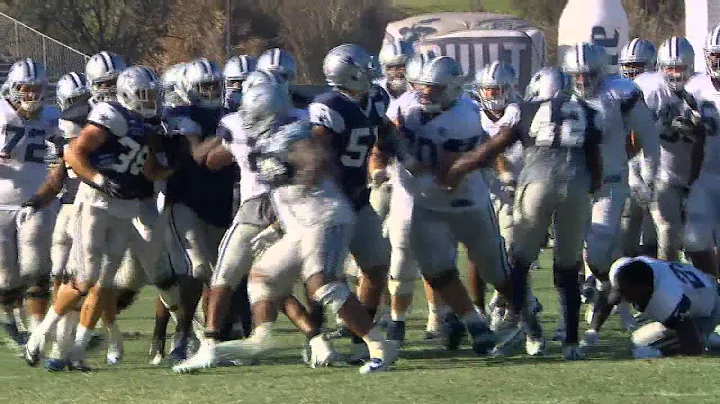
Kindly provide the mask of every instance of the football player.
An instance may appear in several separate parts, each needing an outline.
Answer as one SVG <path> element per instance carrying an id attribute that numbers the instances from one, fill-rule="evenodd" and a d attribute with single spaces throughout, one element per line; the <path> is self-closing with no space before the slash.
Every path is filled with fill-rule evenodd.
<path id="1" fill-rule="evenodd" d="M 718 111 L 720 107 L 720 24 L 707 35 L 704 51 L 707 73 L 698 75 L 692 78 L 685 87 L 685 91 L 695 99 L 705 134 L 705 152 L 699 176 L 691 188 L 687 203 L 684 242 L 685 253 L 695 267 L 716 277 L 718 276 L 717 257 L 712 251 L 720 229 L 720 211 L 717 204 L 720 200 L 720 187 L 717 183 L 720 179 L 720 146 L 720 115 Z"/>
<path id="2" fill-rule="evenodd" d="M 196 151 L 194 157 L 214 170 L 235 163 L 240 167 L 241 201 L 233 223 L 221 242 L 216 268 L 210 284 L 205 340 L 196 354 L 172 369 L 178 373 L 216 366 L 218 361 L 216 346 L 221 339 L 221 330 L 234 289 L 243 286 L 241 279 L 247 276 L 253 262 L 253 247 L 260 249 L 260 244 L 271 245 L 282 236 L 275 224 L 276 220 L 269 193 L 269 186 L 260 180 L 253 152 L 255 143 L 265 127 L 265 122 L 255 122 L 243 115 L 251 114 L 252 110 L 242 109 L 236 113 L 229 114 L 221 120 L 216 139 L 209 140 Z M 306 310 L 294 297 L 289 296 L 281 308 L 288 316 L 308 337 L 308 343 L 311 348 L 318 344 L 325 346 L 319 333 L 320 325 L 310 321 Z M 258 71 L 250 74 L 243 88 L 244 93 L 257 86 L 282 86 L 272 77 L 254 78 L 265 73 Z M 251 108 L 275 108 L 264 104 L 253 104 Z M 296 119 L 290 115 L 281 119 L 291 121 Z M 278 99 L 270 97 L 267 101 L 278 102 Z M 259 92 L 264 95 L 265 88 Z"/>
<path id="3" fill-rule="evenodd" d="M 710 347 L 709 337 L 720 322 L 720 300 L 718 296 L 716 279 L 692 266 L 676 262 L 663 261 L 645 257 L 630 258 L 624 257 L 614 262 L 611 271 L 612 290 L 608 297 L 607 309 L 599 316 L 598 325 L 606 318 L 613 306 L 622 301 L 628 302 L 638 309 L 644 317 L 653 321 L 632 333 L 632 353 L 636 359 L 645 359 L 677 355 L 700 355 L 705 349 Z"/>
<path id="4" fill-rule="evenodd" d="M 621 77 L 606 75 L 607 66 L 605 50 L 596 44 L 580 43 L 571 48 L 564 58 L 562 68 L 570 76 L 573 93 L 583 102 L 589 103 L 591 107 L 603 115 L 606 126 L 611 124 L 611 129 L 606 130 L 601 144 L 603 160 L 603 186 L 600 192 L 595 195 L 590 226 L 586 238 L 585 256 L 587 265 L 596 280 L 598 293 L 607 293 L 609 286 L 608 275 L 613 256 L 619 249 L 622 212 L 629 194 L 628 183 L 628 160 L 626 146 L 631 130 L 642 149 L 645 169 L 642 176 L 650 185 L 655 175 L 659 149 L 657 132 L 652 115 L 642 97 L 642 93 L 632 81 Z M 625 327 L 632 327 L 629 311 L 624 311 L 622 317 Z M 589 317 L 596 308 L 594 304 L 588 308 Z M 605 298 L 600 298 L 599 302 L 604 302 Z"/>
<path id="5" fill-rule="evenodd" d="M 439 57 L 428 62 L 414 83 L 416 98 L 413 104 L 397 111 L 389 111 L 393 120 L 399 122 L 398 133 L 401 145 L 397 175 L 399 186 L 405 188 L 412 197 L 410 217 L 408 221 L 410 246 L 425 279 L 452 309 L 453 317 L 462 321 L 470 334 L 474 351 L 480 355 L 488 353 L 495 344 L 497 338 L 474 307 L 458 275 L 456 264 L 458 241 L 466 246 L 469 259 L 474 261 L 481 276 L 508 297 L 511 291 L 510 275 L 504 243 L 497 227 L 487 185 L 480 171 L 469 172 L 449 187 L 437 183 L 446 178 L 442 175 L 463 154 L 475 148 L 487 136 L 479 122 L 477 106 L 463 94 L 462 82 L 464 78 L 459 63 L 450 57 Z M 462 333 L 451 332 L 447 344 L 448 349 L 457 349 L 461 342 Z"/>
<path id="6" fill-rule="evenodd" d="M 53 226 L 57 211 L 56 203 L 52 203 L 45 207 L 37 206 L 32 196 L 43 183 L 48 170 L 49 157 L 55 157 L 50 148 L 50 140 L 56 134 L 59 112 L 56 108 L 44 105 L 44 99 L 47 89 L 46 67 L 30 59 L 16 61 L 10 68 L 7 79 L 8 97 L 0 99 L 0 171 L 0 233 L 0 304 L 4 320 L 5 329 L 12 341 L 20 345 L 24 343 L 24 336 L 19 333 L 12 309 L 22 306 L 24 299 L 30 319 L 30 330 L 34 329 L 41 321 L 49 303 L 51 266 L 50 251 Z"/>
<path id="7" fill-rule="evenodd" d="M 396 99 L 407 91 L 406 70 L 406 62 L 411 58 L 414 53 L 412 44 L 402 39 L 396 39 L 384 43 L 378 56 L 378 60 L 382 69 L 383 78 L 378 81 L 378 85 L 385 89 L 392 100 Z"/>
<path id="8" fill-rule="evenodd" d="M 223 75 L 225 79 L 224 96 L 224 108 L 229 111 L 237 111 L 240 105 L 242 97 L 242 84 L 249 74 L 255 70 L 256 63 L 256 59 L 249 55 L 241 55 L 230 58 L 226 63 L 223 70 Z"/>
<path id="9" fill-rule="evenodd" d="M 33 332 L 26 346 L 25 359 L 31 366 L 37 364 L 46 333 L 56 325 L 58 320 L 85 298 L 75 339 L 70 355 L 70 370 L 90 371 L 85 362 L 86 351 L 94 327 L 102 312 L 116 272 L 129 245 L 134 244 L 134 250 L 142 259 L 142 266 L 148 275 L 149 282 L 156 285 L 172 307 L 176 308 L 179 295 L 176 283 L 168 268 L 155 266 L 163 234 L 154 231 L 157 213 L 142 202 L 148 185 L 152 180 L 165 178 L 169 171 L 159 166 L 148 145 L 148 134 L 145 120 L 158 115 L 159 82 L 154 73 L 144 66 L 134 66 L 123 71 L 117 78 L 117 102 L 101 102 L 95 105 L 88 116 L 86 125 L 64 154 L 65 160 L 82 182 L 75 200 L 76 214 L 73 248 L 76 259 L 71 265 L 75 267 L 74 280 L 59 287 L 57 298 L 41 324 Z"/>
<path id="10" fill-rule="evenodd" d="M 374 319 L 385 287 L 390 259 L 390 243 L 382 234 L 382 220 L 369 203 L 370 190 L 368 186 L 369 170 L 375 160 L 385 160 L 384 140 L 389 126 L 384 114 L 389 102 L 386 92 L 371 83 L 376 76 L 370 56 L 358 45 L 344 44 L 332 49 L 324 58 L 323 69 L 327 83 L 333 87 L 333 91 L 317 96 L 308 108 L 310 120 L 314 125 L 313 134 L 327 147 L 333 151 L 334 162 L 340 171 L 340 179 L 343 190 L 355 209 L 357 219 L 349 249 L 362 273 L 362 281 L 358 287 L 358 297 Z M 360 359 L 368 352 L 361 336 L 353 335 L 354 358 Z"/>
<path id="11" fill-rule="evenodd" d="M 115 101 L 117 92 L 116 84 L 119 75 L 127 66 L 123 58 L 116 54 L 107 51 L 103 51 L 92 56 L 87 62 L 85 73 L 92 95 L 91 100 L 91 105 L 105 101 Z"/>
<path id="12" fill-rule="evenodd" d="M 642 176 L 643 157 L 631 134 L 629 145 L 631 158 L 628 163 L 628 182 L 630 190 L 630 195 L 625 204 L 622 220 L 621 250 L 623 255 L 627 256 L 645 255 L 656 256 L 657 250 L 655 231 L 649 211 L 653 184 L 646 184 Z M 636 38 L 629 42 L 621 51 L 618 61 L 621 75 L 629 79 L 633 79 L 642 73 L 656 71 L 656 47 L 649 41 Z"/>
<path id="13" fill-rule="evenodd" d="M 216 171 L 197 164 L 192 158 L 192 151 L 204 140 L 215 137 L 220 119 L 227 113 L 223 107 L 223 77 L 217 63 L 201 58 L 188 63 L 181 80 L 180 92 L 187 105 L 164 111 L 164 118 L 170 136 L 165 145 L 170 165 L 179 167 L 167 180 L 165 191 L 165 212 L 169 219 L 166 245 L 171 267 L 176 274 L 181 276 L 185 296 L 183 303 L 185 324 L 178 324 L 179 335 L 171 352 L 174 361 L 186 360 L 187 355 L 187 345 L 192 337 L 192 320 L 203 291 L 203 285 L 210 282 L 221 239 L 232 221 L 233 190 L 236 179 L 236 169 L 233 164 Z"/>
<path id="14" fill-rule="evenodd" d="M 582 359 L 582 353 L 578 345 L 578 326 L 580 303 L 578 269 L 581 265 L 582 239 L 586 219 L 590 214 L 590 196 L 600 188 L 602 164 L 599 147 L 603 131 L 602 116 L 576 95 L 568 96 L 564 90 L 567 80 L 559 70 L 544 69 L 532 79 L 528 94 L 533 100 L 522 104 L 517 124 L 502 124 L 499 134 L 455 162 L 445 176 L 444 183 L 453 186 L 469 172 L 492 162 L 498 154 L 518 140 L 522 140 L 525 152 L 524 167 L 520 174 L 518 184 L 519 191 L 513 211 L 513 242 L 511 252 L 514 268 L 524 278 L 543 245 L 548 227 L 554 222 L 556 242 L 553 271 L 555 285 L 564 303 L 567 334 L 563 345 L 563 357 L 569 360 Z M 528 327 L 527 353 L 533 355 L 542 353 L 544 346 L 541 328 L 532 316 L 522 315 Z M 516 297 L 516 305 L 525 304 L 523 300 Z M 528 313 L 526 304 L 524 315 Z"/>
<path id="15" fill-rule="evenodd" d="M 684 203 L 690 187 L 699 174 L 703 159 L 704 139 L 701 135 L 702 121 L 696 102 L 683 88 L 694 70 L 694 51 L 687 39 L 680 37 L 673 37 L 664 41 L 658 50 L 657 64 L 658 72 L 646 72 L 636 77 L 635 81 L 642 91 L 646 103 L 651 110 L 656 120 L 656 126 L 660 132 L 660 157 L 654 187 L 654 195 L 651 205 L 651 214 L 657 231 L 658 257 L 663 260 L 674 261 L 678 259 L 683 240 L 683 219 Z"/>
<path id="16" fill-rule="evenodd" d="M 179 63 L 168 68 L 162 75 L 161 80 L 163 92 L 162 94 L 163 98 L 162 103 L 163 108 L 174 108 L 178 106 L 186 105 L 186 103 L 181 96 L 181 92 L 180 87 L 182 78 L 187 67 L 185 63 Z"/>
<path id="17" fill-rule="evenodd" d="M 239 343 L 240 351 L 253 356 L 272 347 L 271 329 L 277 315 L 279 305 L 290 293 L 294 282 L 299 277 L 304 281 L 309 296 L 331 309 L 342 318 L 352 331 L 361 336 L 369 348 L 371 360 L 361 368 L 361 374 L 385 370 L 396 358 L 396 350 L 385 342 L 378 328 L 373 326 L 370 316 L 339 276 L 352 233 L 353 212 L 350 204 L 331 176 L 335 161 L 321 139 L 316 139 L 308 122 L 298 121 L 288 124 L 290 101 L 287 93 L 279 86 L 259 85 L 246 91 L 243 98 L 242 118 L 254 126 L 247 128 L 258 134 L 249 163 L 255 167 L 262 181 L 271 186 L 271 196 L 279 221 L 273 226 L 281 226 L 284 235 L 264 252 L 252 270 L 248 286 L 256 326 L 250 338 Z M 316 334 L 311 340 L 312 350 L 311 365 L 316 366 L 328 365 L 332 357 L 330 344 L 315 327 L 311 332 Z M 214 156 L 208 155 L 208 164 Z"/>

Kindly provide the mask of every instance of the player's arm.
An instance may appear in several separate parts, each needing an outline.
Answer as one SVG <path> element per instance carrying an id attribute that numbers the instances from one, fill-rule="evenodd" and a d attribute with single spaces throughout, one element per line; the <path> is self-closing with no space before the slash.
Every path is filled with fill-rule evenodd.
<path id="1" fill-rule="evenodd" d="M 89 156 L 105 143 L 110 135 L 107 129 L 94 123 L 88 123 L 81 131 L 77 138 L 70 144 L 65 154 L 65 160 L 80 179 L 100 187 L 103 182 L 103 176 L 90 163 Z"/>
<path id="2" fill-rule="evenodd" d="M 656 173 L 659 159 L 660 150 L 659 141 L 659 129 L 656 124 L 652 112 L 645 102 L 639 89 L 636 93 L 623 103 L 624 119 L 626 125 L 631 131 L 633 138 L 630 140 L 643 151 L 643 158 L 645 163 L 642 167 L 642 177 L 646 184 L 653 184 Z"/>
<path id="3" fill-rule="evenodd" d="M 153 133 L 149 135 L 149 144 L 148 142 L 149 152 L 148 157 L 145 162 L 144 169 L 144 174 L 147 179 L 153 181 L 164 180 L 170 177 L 174 171 L 174 170 L 161 164 L 158 159 L 158 155 L 162 150 L 162 142 L 161 135 Z"/>
<path id="4" fill-rule="evenodd" d="M 368 172 L 370 176 L 370 181 L 373 186 L 379 186 L 388 179 L 386 170 L 390 159 L 395 154 L 395 125 L 386 118 L 378 129 L 378 138 L 370 153 L 368 161 Z"/>
<path id="5" fill-rule="evenodd" d="M 42 208 L 48 205 L 55 200 L 56 196 L 61 192 L 66 178 L 67 178 L 67 170 L 65 166 L 62 162 L 54 166 L 49 172 L 45 181 L 31 198 L 22 205 L 27 206 L 32 206 L 36 208 Z"/>
<path id="6" fill-rule="evenodd" d="M 440 183 L 451 189 L 457 186 L 468 173 L 494 163 L 496 157 L 498 156 L 517 140 L 514 128 L 510 126 L 502 126 L 497 135 L 480 144 L 472 150 L 461 155 L 459 155 L 447 172 L 441 175 Z"/>

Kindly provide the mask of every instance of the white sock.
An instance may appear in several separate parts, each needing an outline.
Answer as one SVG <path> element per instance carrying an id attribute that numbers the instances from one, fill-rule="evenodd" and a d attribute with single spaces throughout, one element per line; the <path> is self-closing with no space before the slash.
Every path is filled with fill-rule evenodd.
<path id="1" fill-rule="evenodd" d="M 55 312 L 54 307 L 51 307 L 43 320 L 33 327 L 33 334 L 44 336 L 47 334 L 50 329 L 55 328 L 61 317 Z"/>
<path id="2" fill-rule="evenodd" d="M 31 331 L 29 329 L 30 323 L 29 325 L 27 313 L 25 307 L 21 307 L 14 308 L 13 313 L 15 320 L 16 324 L 20 330 Z"/>
<path id="3" fill-rule="evenodd" d="M 378 327 L 373 327 L 366 335 L 362 337 L 363 340 L 366 344 L 371 358 L 383 358 L 383 342 L 384 338 L 381 332 Z"/>
<path id="4" fill-rule="evenodd" d="M 29 319 L 29 331 L 32 332 L 37 328 L 44 319 L 43 318 L 39 318 L 33 315 L 31 315 Z M 51 332 L 54 327 L 54 323 L 47 331 L 47 332 Z"/>
<path id="5" fill-rule="evenodd" d="M 393 308 L 391 311 L 391 320 L 394 321 L 400 321 L 404 322 L 406 319 L 406 314 L 407 313 L 398 311 Z"/>
<path id="6" fill-rule="evenodd" d="M 93 330 L 87 328 L 80 323 L 77 328 L 75 340 L 73 344 L 71 356 L 73 360 L 83 360 L 85 359 L 87 347 L 93 335 Z"/>
<path id="7" fill-rule="evenodd" d="M 108 331 L 108 333 L 109 341 L 116 342 L 118 342 L 122 340 L 122 334 L 120 329 L 116 322 L 114 323 L 113 323 L 107 327 Z"/>
<path id="8" fill-rule="evenodd" d="M 259 325 L 253 330 L 251 338 L 261 340 L 268 338 L 271 334 L 273 323 L 267 322 Z"/>
<path id="9" fill-rule="evenodd" d="M 56 332 L 55 330 L 56 337 L 53 343 L 50 355 L 51 358 L 60 359 L 66 359 L 72 340 L 74 326 L 77 320 L 77 311 L 71 311 L 65 315 L 61 317 L 56 326 Z"/>

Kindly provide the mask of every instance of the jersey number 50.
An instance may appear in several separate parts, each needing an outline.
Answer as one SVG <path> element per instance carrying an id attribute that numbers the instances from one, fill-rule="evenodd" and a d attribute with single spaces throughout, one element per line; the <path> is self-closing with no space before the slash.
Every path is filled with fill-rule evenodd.
<path id="1" fill-rule="evenodd" d="M 341 157 L 342 166 L 359 168 L 366 164 L 367 155 L 370 149 L 375 144 L 375 136 L 371 133 L 370 128 L 356 128 L 351 131 L 349 140 L 345 148 L 344 154 Z"/>
<path id="2" fill-rule="evenodd" d="M 149 155 L 149 150 L 147 146 L 142 146 L 130 137 L 126 136 L 119 138 L 118 142 L 127 148 L 127 152 L 118 155 L 118 162 L 112 166 L 113 170 L 119 173 L 128 173 L 132 175 L 139 175 L 143 170 L 145 162 Z"/>

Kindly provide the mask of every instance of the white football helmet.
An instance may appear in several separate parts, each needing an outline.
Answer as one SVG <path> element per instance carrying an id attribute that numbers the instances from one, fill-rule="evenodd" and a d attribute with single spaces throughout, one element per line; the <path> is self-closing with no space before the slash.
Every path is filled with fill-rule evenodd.
<path id="1" fill-rule="evenodd" d="M 618 60 L 621 74 L 626 77 L 632 79 L 638 75 L 646 71 L 651 71 L 655 70 L 657 56 L 655 46 L 649 41 L 638 38 L 634 38 L 623 47 L 620 53 Z"/>
<path id="2" fill-rule="evenodd" d="M 191 105 L 198 105 L 202 107 L 211 108 L 221 107 L 223 100 L 223 78 L 221 70 L 216 63 L 204 58 L 200 58 L 188 63 L 181 80 L 180 93 L 184 100 Z"/>
<path id="3" fill-rule="evenodd" d="M 290 83 L 294 81 L 297 75 L 297 64 L 296 60 L 291 53 L 283 49 L 277 48 L 273 48 L 267 50 L 261 54 L 257 61 L 256 69 L 269 72 Z"/>
<path id="4" fill-rule="evenodd" d="M 720 79 L 720 24 L 717 24 L 708 34 L 706 38 L 704 50 L 707 71 L 710 76 L 715 79 Z"/>
<path id="5" fill-rule="evenodd" d="M 458 99 L 463 91 L 464 78 L 461 66 L 455 59 L 447 56 L 443 56 L 431 60 L 424 66 L 419 77 L 413 83 L 421 88 L 415 87 L 424 111 L 433 113 L 437 113 L 447 109 L 453 105 Z"/>
<path id="6" fill-rule="evenodd" d="M 117 102 L 129 110 L 137 112 L 146 118 L 151 118 L 157 116 L 159 111 L 159 99 L 161 86 L 157 76 L 152 70 L 147 67 L 138 65 L 127 68 L 118 76 L 117 83 Z"/>
<path id="7" fill-rule="evenodd" d="M 414 50 L 412 44 L 401 39 L 394 39 L 383 44 L 378 57 L 381 68 L 385 77 L 388 90 L 397 94 L 404 92 L 407 88 L 406 73 L 406 64 L 410 58 L 414 54 Z"/>
<path id="8" fill-rule="evenodd" d="M 86 64 L 85 73 L 93 98 L 97 101 L 110 101 L 115 99 L 116 91 L 116 81 L 119 75 L 127 66 L 123 58 L 116 54 L 107 51 L 103 51 L 92 56 Z"/>
<path id="9" fill-rule="evenodd" d="M 693 48 L 689 41 L 683 37 L 671 37 L 664 41 L 660 46 L 658 50 L 657 63 L 658 69 L 662 74 L 669 87 L 673 90 L 681 90 L 694 72 L 694 63 L 695 53 Z"/>
<path id="10" fill-rule="evenodd" d="M 358 45 L 352 44 L 344 44 L 336 47 L 329 51 L 323 62 L 323 71 L 328 85 L 341 89 L 351 91 L 357 94 L 363 94 L 368 92 L 372 85 L 372 81 L 378 77 L 378 73 L 372 59 L 368 53 Z"/>
<path id="11" fill-rule="evenodd" d="M 249 86 L 243 90 L 243 96 L 239 111 L 245 126 L 253 135 L 257 135 L 266 131 L 274 124 L 282 120 L 288 116 L 292 108 L 292 102 L 288 93 L 282 86 L 277 83 L 264 82 Z"/>
<path id="12" fill-rule="evenodd" d="M 486 66 L 477 73 L 475 81 L 475 89 L 477 97 L 481 100 L 483 107 L 489 110 L 496 111 L 503 111 L 511 101 L 512 96 L 516 91 L 518 80 L 516 76 L 514 68 L 509 64 L 502 61 L 494 61 Z"/>
<path id="13" fill-rule="evenodd" d="M 607 63 L 607 55 L 603 47 L 591 43 L 583 42 L 571 47 L 565 54 L 562 63 L 562 68 L 565 73 L 569 75 L 573 92 L 580 98 L 592 97 L 597 89 L 603 77 L 606 73 Z"/>
<path id="14" fill-rule="evenodd" d="M 567 75 L 561 69 L 553 67 L 545 67 L 533 75 L 525 91 L 525 101 L 542 101 L 551 99 L 559 95 L 570 93 L 570 81 Z"/>
<path id="15" fill-rule="evenodd" d="M 21 110 L 32 113 L 41 108 L 43 100 L 47 87 L 47 78 L 45 66 L 27 58 L 15 62 L 11 67 L 8 74 L 6 82 L 8 89 L 9 98 L 14 104 L 18 105 Z"/>
<path id="16" fill-rule="evenodd" d="M 408 84 L 408 90 L 413 90 L 413 83 L 417 81 L 420 76 L 422 72 L 423 67 L 436 57 L 435 53 L 432 51 L 422 51 L 414 54 L 408 61 L 406 65 L 406 70 L 405 74 L 406 80 Z"/>
<path id="17" fill-rule="evenodd" d="M 80 73 L 72 72 L 63 76 L 58 80 L 55 91 L 57 102 L 61 110 L 65 110 L 75 103 L 83 99 L 88 100 L 91 94 L 84 74 Z"/>
<path id="18" fill-rule="evenodd" d="M 163 106 L 173 108 L 171 107 L 187 104 L 181 95 L 181 83 L 186 67 L 186 63 L 180 63 L 172 66 L 163 73 L 161 80 L 163 102 Z"/>

